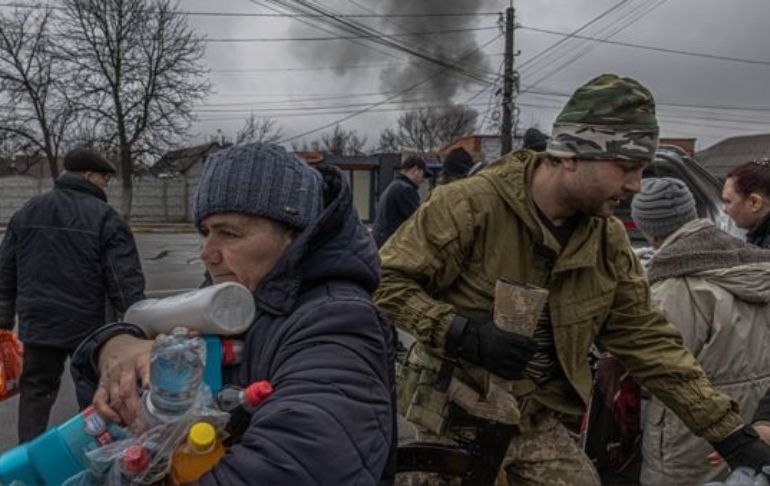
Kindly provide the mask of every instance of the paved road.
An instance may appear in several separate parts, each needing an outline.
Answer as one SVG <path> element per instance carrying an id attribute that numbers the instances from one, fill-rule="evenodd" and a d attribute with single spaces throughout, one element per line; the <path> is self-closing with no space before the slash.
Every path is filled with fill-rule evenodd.
<path id="1" fill-rule="evenodd" d="M 195 234 L 174 234 L 149 233 L 136 235 L 138 245 L 147 282 L 147 296 L 160 296 L 175 291 L 197 287 L 202 280 L 203 266 L 198 257 L 199 237 Z M 0 452 L 16 444 L 17 438 L 16 432 L 17 422 L 18 396 L 0 403 Z M 61 391 L 52 412 L 50 425 L 59 424 L 75 413 L 77 409 L 72 381 L 67 371 L 63 377 Z"/>
<path id="2" fill-rule="evenodd" d="M 198 256 L 200 241 L 198 235 L 189 233 L 148 233 L 136 235 L 138 245 L 147 282 L 147 293 L 149 297 L 159 296 L 197 287 L 202 280 L 203 265 Z M 17 423 L 18 396 L 0 403 L 0 452 L 16 445 L 17 439 L 16 429 Z M 74 414 L 77 409 L 72 381 L 67 371 L 63 378 L 59 396 L 54 406 L 49 424 L 53 425 L 61 423 Z M 399 423 L 400 440 L 408 440 L 411 436 L 411 428 L 401 419 Z"/>

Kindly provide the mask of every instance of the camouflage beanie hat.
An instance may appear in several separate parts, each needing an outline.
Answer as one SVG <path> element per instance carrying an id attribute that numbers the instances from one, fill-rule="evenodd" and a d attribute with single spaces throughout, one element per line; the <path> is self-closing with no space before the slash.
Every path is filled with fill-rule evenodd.
<path id="1" fill-rule="evenodd" d="M 622 78 L 612 74 L 602 74 L 579 88 L 575 91 L 555 121 L 546 152 L 555 157 L 588 160 L 653 160 L 657 148 L 659 131 L 655 115 L 655 104 L 651 92 L 631 78 Z"/>

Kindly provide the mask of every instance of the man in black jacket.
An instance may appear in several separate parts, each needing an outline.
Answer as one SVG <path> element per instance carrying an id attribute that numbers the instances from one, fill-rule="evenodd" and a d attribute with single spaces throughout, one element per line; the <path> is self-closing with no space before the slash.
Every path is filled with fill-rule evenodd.
<path id="1" fill-rule="evenodd" d="M 30 441 L 46 430 L 51 408 L 56 399 L 66 358 L 72 354 L 82 339 L 96 328 L 104 324 L 107 298 L 115 311 L 122 313 L 133 303 L 144 298 L 144 279 L 137 249 L 130 228 L 118 213 L 107 204 L 105 191 L 114 168 L 103 156 L 89 149 L 75 149 L 67 154 L 64 161 L 65 172 L 56 180 L 52 191 L 33 198 L 11 218 L 0 249 L 0 328 L 12 330 L 18 314 L 19 336 L 24 345 L 23 369 L 20 384 L 18 433 L 20 442 Z"/>
<path id="2" fill-rule="evenodd" d="M 401 171 L 388 186 L 379 199 L 372 234 L 379 249 L 389 237 L 397 230 L 399 226 L 411 216 L 420 204 L 420 197 L 417 190 L 427 175 L 427 167 L 424 160 L 416 156 L 411 156 L 402 163 Z"/>

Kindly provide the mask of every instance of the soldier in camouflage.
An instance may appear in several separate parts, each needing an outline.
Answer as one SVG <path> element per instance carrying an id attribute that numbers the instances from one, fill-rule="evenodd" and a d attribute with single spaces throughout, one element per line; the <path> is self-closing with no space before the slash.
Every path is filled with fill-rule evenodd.
<path id="1" fill-rule="evenodd" d="M 399 412 L 416 427 L 418 440 L 453 444 L 474 439 L 473 421 L 485 420 L 515 428 L 497 477 L 498 484 L 549 485 L 594 485 L 600 482 L 592 464 L 568 433 L 563 420 L 581 415 L 590 397 L 592 379 L 587 357 L 592 344 L 619 357 L 632 376 L 679 416 L 694 433 L 708 440 L 732 467 L 744 465 L 757 469 L 770 462 L 770 450 L 741 419 L 734 401 L 714 389 L 691 353 L 684 347 L 679 332 L 651 305 L 648 284 L 622 223 L 611 215 L 620 202 L 640 191 L 642 171 L 654 157 L 659 133 L 651 92 L 634 80 L 605 73 L 576 90 L 555 122 L 545 154 L 524 150 L 506 155 L 476 175 L 438 189 L 380 250 L 383 277 L 374 299 L 397 326 L 416 337 L 416 343 L 397 371 Z M 531 337 L 500 329 L 492 319 L 496 281 L 501 278 L 546 288 L 548 300 Z M 445 479 L 412 477 L 406 484 L 437 484 Z M 446 386 L 436 386 L 437 381 L 446 382 L 444 369 L 453 369 Z"/>

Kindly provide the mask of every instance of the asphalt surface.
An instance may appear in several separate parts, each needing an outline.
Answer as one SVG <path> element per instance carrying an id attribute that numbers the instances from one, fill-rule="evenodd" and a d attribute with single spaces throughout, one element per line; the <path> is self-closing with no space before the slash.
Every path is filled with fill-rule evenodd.
<path id="1" fill-rule="evenodd" d="M 200 237 L 193 233 L 168 233 L 152 232 L 144 233 L 136 232 L 136 238 L 146 279 L 147 296 L 157 298 L 195 288 L 199 285 L 203 278 L 204 268 L 198 256 Z M 0 453 L 17 444 L 17 428 L 18 396 L 0 403 Z M 77 412 L 74 388 L 67 364 L 58 398 L 53 408 L 49 422 L 49 426 L 60 424 Z M 403 420 L 399 418 L 399 441 L 408 441 L 412 436 L 411 427 Z"/>

